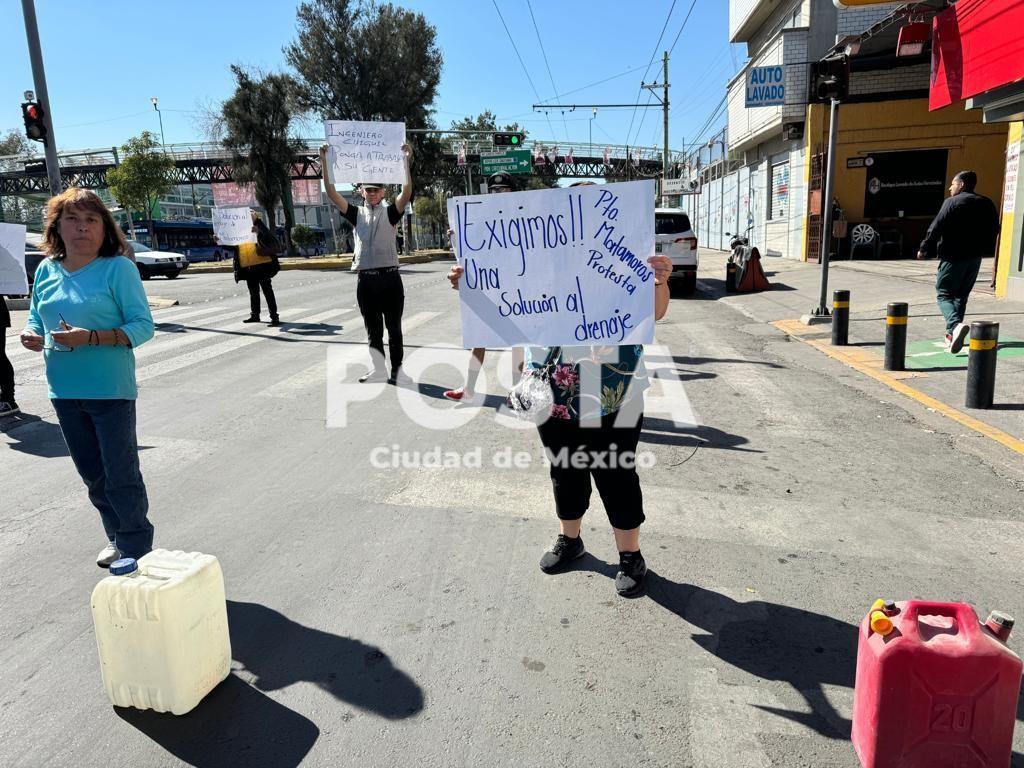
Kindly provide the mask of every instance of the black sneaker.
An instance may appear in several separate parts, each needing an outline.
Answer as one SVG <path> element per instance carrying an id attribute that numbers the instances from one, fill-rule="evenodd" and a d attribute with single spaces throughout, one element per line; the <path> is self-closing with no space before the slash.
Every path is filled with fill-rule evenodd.
<path id="1" fill-rule="evenodd" d="M 543 555 L 540 561 L 540 569 L 546 573 L 555 573 L 563 569 L 572 561 L 581 557 L 585 554 L 585 548 L 581 537 L 569 538 L 563 534 L 559 534 L 552 548 Z"/>
<path id="2" fill-rule="evenodd" d="M 256 323 L 260 322 L 260 318 L 257 316 L 251 316 L 241 322 L 246 323 Z"/>
<path id="3" fill-rule="evenodd" d="M 16 415 L 20 412 L 20 409 L 16 403 L 12 400 L 10 401 L 0 401 L 0 417 Z"/>
<path id="4" fill-rule="evenodd" d="M 634 597 L 640 595 L 643 591 L 647 574 L 647 566 L 639 550 L 635 552 L 620 552 L 620 569 L 615 578 L 615 587 L 619 595 L 625 597 Z"/>
<path id="5" fill-rule="evenodd" d="M 374 369 L 370 371 L 358 378 L 358 383 L 375 383 L 384 382 L 388 380 L 387 374 L 383 372 Z"/>
<path id="6" fill-rule="evenodd" d="M 268 324 L 269 327 L 280 327 L 282 324 L 278 317 L 273 317 Z"/>

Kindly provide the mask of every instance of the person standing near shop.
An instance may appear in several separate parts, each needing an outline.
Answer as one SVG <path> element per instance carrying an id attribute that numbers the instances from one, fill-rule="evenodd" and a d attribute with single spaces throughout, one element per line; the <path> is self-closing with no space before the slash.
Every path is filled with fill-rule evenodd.
<path id="1" fill-rule="evenodd" d="M 411 170 L 412 148 L 403 143 L 405 178 L 401 193 L 392 204 L 385 204 L 385 185 L 368 179 L 357 187 L 366 204 L 354 207 L 335 189 L 328 160 L 329 144 L 320 146 L 320 159 L 325 188 L 329 198 L 352 227 L 355 240 L 352 270 L 357 272 L 357 300 L 367 333 L 371 356 L 371 371 L 359 378 L 360 382 L 384 382 L 395 384 L 400 373 L 403 359 L 402 315 L 404 310 L 404 290 L 399 270 L 397 247 L 397 227 L 411 198 L 413 188 Z M 385 361 L 383 341 L 385 326 L 387 330 L 390 361 L 390 375 Z"/>
<path id="2" fill-rule="evenodd" d="M 977 278 L 983 257 L 994 255 L 996 241 L 999 231 L 999 217 L 994 204 L 990 199 L 975 192 L 978 180 L 975 171 L 962 171 L 954 177 L 949 188 L 950 196 L 944 203 L 928 229 L 917 255 L 918 259 L 932 258 L 937 255 L 940 261 L 937 272 L 936 287 L 938 305 L 945 319 L 945 340 L 947 350 L 953 354 L 960 352 L 969 334 L 970 328 L 964 321 L 968 299 Z"/>

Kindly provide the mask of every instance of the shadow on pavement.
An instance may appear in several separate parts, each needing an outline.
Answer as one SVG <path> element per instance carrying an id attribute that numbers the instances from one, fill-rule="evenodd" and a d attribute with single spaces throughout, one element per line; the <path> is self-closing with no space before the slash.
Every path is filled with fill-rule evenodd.
<path id="1" fill-rule="evenodd" d="M 786 682 L 803 697 L 811 713 L 768 707 L 758 708 L 802 724 L 827 738 L 849 739 L 851 723 L 837 712 L 824 694 L 823 685 L 854 686 L 857 648 L 857 627 L 844 621 L 791 606 L 760 601 L 739 602 L 719 593 L 693 585 L 676 583 L 650 571 L 647 594 L 650 599 L 706 633 L 691 635 L 694 642 L 723 661 L 757 678 Z"/>
<path id="2" fill-rule="evenodd" d="M 7 446 L 11 450 L 42 458 L 51 458 L 66 457 L 70 455 L 58 424 L 45 421 L 38 417 L 25 414 L 15 416 L 7 417 L 3 432 L 14 441 Z"/>
<path id="3" fill-rule="evenodd" d="M 759 450 L 739 447 L 750 442 L 747 438 L 729 433 L 712 427 L 699 425 L 682 425 L 668 420 L 645 416 L 640 441 L 653 444 L 688 446 L 699 445 L 703 447 L 752 453 L 763 453 Z"/>
<path id="4" fill-rule="evenodd" d="M 115 713 L 124 721 L 140 731 L 180 760 L 197 768 L 220 768 L 224 766 L 257 766 L 269 768 L 294 768 L 301 763 L 319 737 L 320 731 L 312 721 L 277 702 L 233 675 L 229 677 L 216 688 L 191 712 L 183 716 L 124 708 L 114 708 Z M 130 756 L 127 762 L 136 762 Z"/>
<path id="5" fill-rule="evenodd" d="M 353 639 L 328 633 L 296 623 L 276 611 L 259 604 L 229 601 L 227 605 L 233 658 L 256 677 L 255 686 L 262 691 L 275 691 L 301 681 L 311 682 L 337 699 L 381 717 L 396 720 L 414 716 L 424 708 L 424 693 L 410 676 L 395 667 L 388 656 L 378 648 Z"/>

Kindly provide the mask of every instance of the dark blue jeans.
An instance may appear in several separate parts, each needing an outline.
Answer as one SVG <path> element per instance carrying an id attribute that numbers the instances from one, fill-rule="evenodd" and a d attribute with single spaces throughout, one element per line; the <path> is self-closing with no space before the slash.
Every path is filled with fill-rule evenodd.
<path id="1" fill-rule="evenodd" d="M 53 399 L 53 403 L 63 435 L 75 465 L 87 488 L 90 500 L 99 512 L 108 540 L 112 541 L 124 557 L 139 558 L 152 550 L 154 528 L 148 519 L 148 498 L 140 469 L 136 430 L 136 404 L 134 400 L 72 399 Z"/>

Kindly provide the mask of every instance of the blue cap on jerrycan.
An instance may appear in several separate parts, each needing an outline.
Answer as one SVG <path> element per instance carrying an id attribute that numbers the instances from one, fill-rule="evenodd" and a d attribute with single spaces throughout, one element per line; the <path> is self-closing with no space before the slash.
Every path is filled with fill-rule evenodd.
<path id="1" fill-rule="evenodd" d="M 109 569 L 110 574 L 115 576 L 126 575 L 135 572 L 138 568 L 137 561 L 133 558 L 123 558 L 112 563 Z"/>

